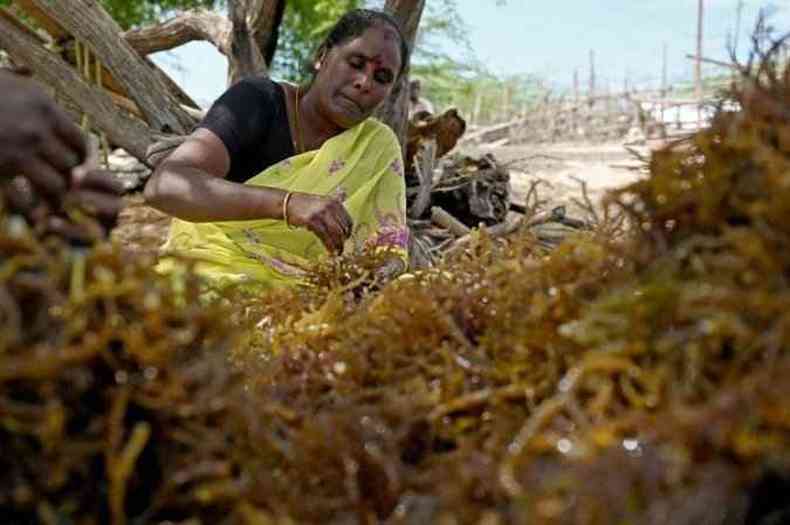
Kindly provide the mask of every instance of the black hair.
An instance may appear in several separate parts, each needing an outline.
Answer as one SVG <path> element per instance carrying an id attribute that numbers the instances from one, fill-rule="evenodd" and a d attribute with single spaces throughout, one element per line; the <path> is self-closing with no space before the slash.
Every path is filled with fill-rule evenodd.
<path id="1" fill-rule="evenodd" d="M 324 40 L 319 46 L 313 56 L 317 61 L 332 49 L 360 36 L 368 29 L 380 24 L 390 25 L 399 34 L 401 63 L 396 79 L 400 79 L 404 72 L 409 59 L 409 48 L 401 27 L 397 20 L 389 13 L 382 11 L 367 9 L 353 9 L 344 14 L 332 28 Z"/>

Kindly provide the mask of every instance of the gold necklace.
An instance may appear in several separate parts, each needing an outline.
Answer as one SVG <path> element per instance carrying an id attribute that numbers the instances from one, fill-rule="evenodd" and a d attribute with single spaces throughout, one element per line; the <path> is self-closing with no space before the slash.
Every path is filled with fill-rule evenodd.
<path id="1" fill-rule="evenodd" d="M 304 150 L 304 145 L 301 131 L 299 118 L 300 108 L 301 89 L 301 85 L 297 85 L 296 89 L 295 98 L 295 113 L 294 117 L 295 123 L 295 131 L 296 137 L 294 141 L 294 146 L 296 154 L 301 154 Z"/>

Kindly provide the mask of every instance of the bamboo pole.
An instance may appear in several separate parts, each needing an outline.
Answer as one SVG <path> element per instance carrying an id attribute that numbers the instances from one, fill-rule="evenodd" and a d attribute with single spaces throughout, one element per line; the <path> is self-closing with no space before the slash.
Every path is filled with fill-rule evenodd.
<path id="1" fill-rule="evenodd" d="M 665 109 L 668 87 L 668 76 L 667 72 L 668 66 L 668 46 L 667 42 L 663 42 L 662 63 L 662 76 L 661 95 L 662 101 L 660 107 L 660 114 L 661 122 L 664 123 L 665 113 Z"/>
<path id="2" fill-rule="evenodd" d="M 703 97 L 702 76 L 703 37 L 704 19 L 704 0 L 698 0 L 697 40 L 697 49 L 695 65 L 695 85 L 696 97 L 698 101 L 697 115 L 698 119 L 698 128 L 702 129 L 702 101 Z"/>

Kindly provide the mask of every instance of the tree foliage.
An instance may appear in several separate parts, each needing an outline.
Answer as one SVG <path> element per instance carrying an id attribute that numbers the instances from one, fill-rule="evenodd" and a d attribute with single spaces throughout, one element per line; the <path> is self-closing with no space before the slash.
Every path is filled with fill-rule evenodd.
<path id="1" fill-rule="evenodd" d="M 226 4 L 226 0 L 106 0 L 99 1 L 120 26 L 124 29 L 156 22 L 160 20 L 166 15 L 175 11 L 199 8 L 212 9 L 222 7 Z"/>
<path id="2" fill-rule="evenodd" d="M 100 3 L 123 29 L 128 29 L 135 26 L 139 26 L 159 21 L 170 13 L 181 10 L 200 8 L 212 9 L 222 7 L 226 4 L 226 0 L 99 0 Z M 11 4 L 11 0 L 0 0 L 0 6 L 7 6 Z"/>
<path id="3" fill-rule="evenodd" d="M 282 25 L 280 29 L 280 36 L 274 60 L 273 73 L 277 77 L 295 81 L 303 80 L 307 73 L 307 67 L 314 51 L 337 20 L 348 10 L 369 5 L 363 0 L 289 0 L 287 4 Z"/>

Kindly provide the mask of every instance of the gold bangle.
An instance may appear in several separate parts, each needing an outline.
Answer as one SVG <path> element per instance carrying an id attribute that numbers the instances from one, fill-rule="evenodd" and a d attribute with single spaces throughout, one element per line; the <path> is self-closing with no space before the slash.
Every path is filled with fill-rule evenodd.
<path id="1" fill-rule="evenodd" d="M 282 210 L 283 218 L 286 225 L 289 229 L 293 228 L 289 222 L 288 217 L 287 207 L 290 200 L 293 195 L 293 192 L 287 192 L 283 200 Z"/>

